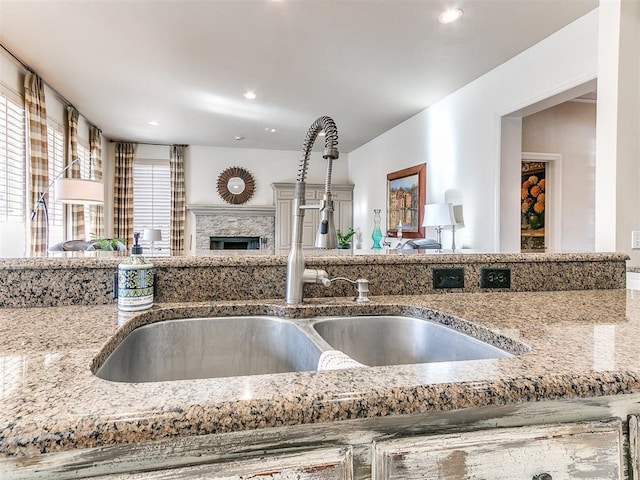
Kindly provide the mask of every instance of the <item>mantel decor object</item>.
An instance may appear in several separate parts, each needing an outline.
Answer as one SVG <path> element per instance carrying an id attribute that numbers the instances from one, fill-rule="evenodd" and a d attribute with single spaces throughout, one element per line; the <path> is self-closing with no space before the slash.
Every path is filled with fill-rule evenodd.
<path id="1" fill-rule="evenodd" d="M 372 249 L 381 249 L 382 247 L 381 242 L 383 237 L 380 226 L 381 220 L 381 209 L 374 209 L 374 228 L 372 234 L 372 238 L 373 242 Z"/>
<path id="2" fill-rule="evenodd" d="M 255 182 L 253 177 L 250 172 L 240 167 L 231 167 L 224 170 L 219 176 L 217 180 L 217 189 L 218 193 L 223 200 L 230 204 L 245 204 L 252 196 L 255 189 Z"/>
<path id="3" fill-rule="evenodd" d="M 349 227 L 348 231 L 342 235 L 339 229 L 336 233 L 338 238 L 338 249 L 346 249 L 351 248 L 351 239 L 356 233 L 353 227 Z"/>

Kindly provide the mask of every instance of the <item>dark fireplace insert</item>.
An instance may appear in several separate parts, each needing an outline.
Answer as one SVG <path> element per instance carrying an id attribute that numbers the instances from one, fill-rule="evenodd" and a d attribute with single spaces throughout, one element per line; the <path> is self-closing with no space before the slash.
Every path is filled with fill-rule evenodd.
<path id="1" fill-rule="evenodd" d="M 260 249 L 260 242 L 261 240 L 259 236 L 210 236 L 210 250 L 245 250 Z"/>

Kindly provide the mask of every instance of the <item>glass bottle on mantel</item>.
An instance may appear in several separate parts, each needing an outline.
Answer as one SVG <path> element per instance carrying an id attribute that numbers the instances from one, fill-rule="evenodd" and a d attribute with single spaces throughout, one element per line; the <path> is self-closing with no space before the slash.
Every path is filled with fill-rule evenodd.
<path id="1" fill-rule="evenodd" d="M 381 210 L 379 209 L 374 209 L 374 228 L 372 234 L 372 238 L 373 242 L 372 249 L 381 249 L 382 247 L 381 243 L 383 236 L 380 227 L 381 218 L 380 214 Z"/>

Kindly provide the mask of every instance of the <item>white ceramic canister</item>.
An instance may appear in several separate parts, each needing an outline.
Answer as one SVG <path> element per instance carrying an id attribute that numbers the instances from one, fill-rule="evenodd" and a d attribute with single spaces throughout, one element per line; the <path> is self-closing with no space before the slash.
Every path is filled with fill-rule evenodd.
<path id="1" fill-rule="evenodd" d="M 153 264 L 145 259 L 142 255 L 142 247 L 137 244 L 139 238 L 136 238 L 136 243 L 132 248 L 132 255 L 118 266 L 118 309 L 125 311 L 135 311 L 147 309 L 153 306 L 154 281 Z"/>

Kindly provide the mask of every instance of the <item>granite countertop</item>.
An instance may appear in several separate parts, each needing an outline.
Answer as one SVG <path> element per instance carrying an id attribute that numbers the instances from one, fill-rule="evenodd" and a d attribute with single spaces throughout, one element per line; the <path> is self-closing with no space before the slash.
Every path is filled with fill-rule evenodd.
<path id="1" fill-rule="evenodd" d="M 626 261 L 630 257 L 621 253 L 462 253 L 447 251 L 439 252 L 435 250 L 411 250 L 407 251 L 391 249 L 371 250 L 335 250 L 305 249 L 304 254 L 309 263 L 322 263 L 328 265 L 357 265 L 411 263 L 445 264 L 466 263 L 543 263 L 566 262 L 599 262 Z M 288 251 L 278 255 L 265 254 L 258 252 L 239 255 L 211 255 L 193 256 L 189 255 L 168 257 L 145 257 L 155 265 L 161 267 L 191 267 L 286 265 Z M 34 269 L 43 270 L 69 268 L 95 268 L 115 267 L 124 260 L 127 256 L 62 256 L 54 255 L 49 257 L 11 258 L 0 259 L 0 270 L 14 270 Z"/>
<path id="2" fill-rule="evenodd" d="M 406 414 L 553 399 L 600 396 L 640 392 L 640 358 L 637 354 L 637 333 L 640 328 L 640 296 L 634 290 L 602 290 L 552 292 L 435 294 L 422 296 L 373 297 L 371 304 L 356 304 L 345 298 L 309 299 L 301 306 L 286 307 L 282 300 L 237 302 L 162 304 L 142 313 L 120 314 L 115 306 L 68 306 L 64 307 L 0 309 L 0 457 L 23 456 L 70 449 L 159 439 L 171 436 L 216 433 L 390 415 Z M 103 347 L 116 344 L 115 338 L 138 325 L 165 319 L 194 316 L 262 314 L 295 317 L 346 314 L 393 314 L 424 315 L 435 309 L 437 320 L 454 324 L 519 353 L 513 358 L 325 371 L 138 384 L 115 383 L 99 379 L 91 373 L 90 366 Z"/>

